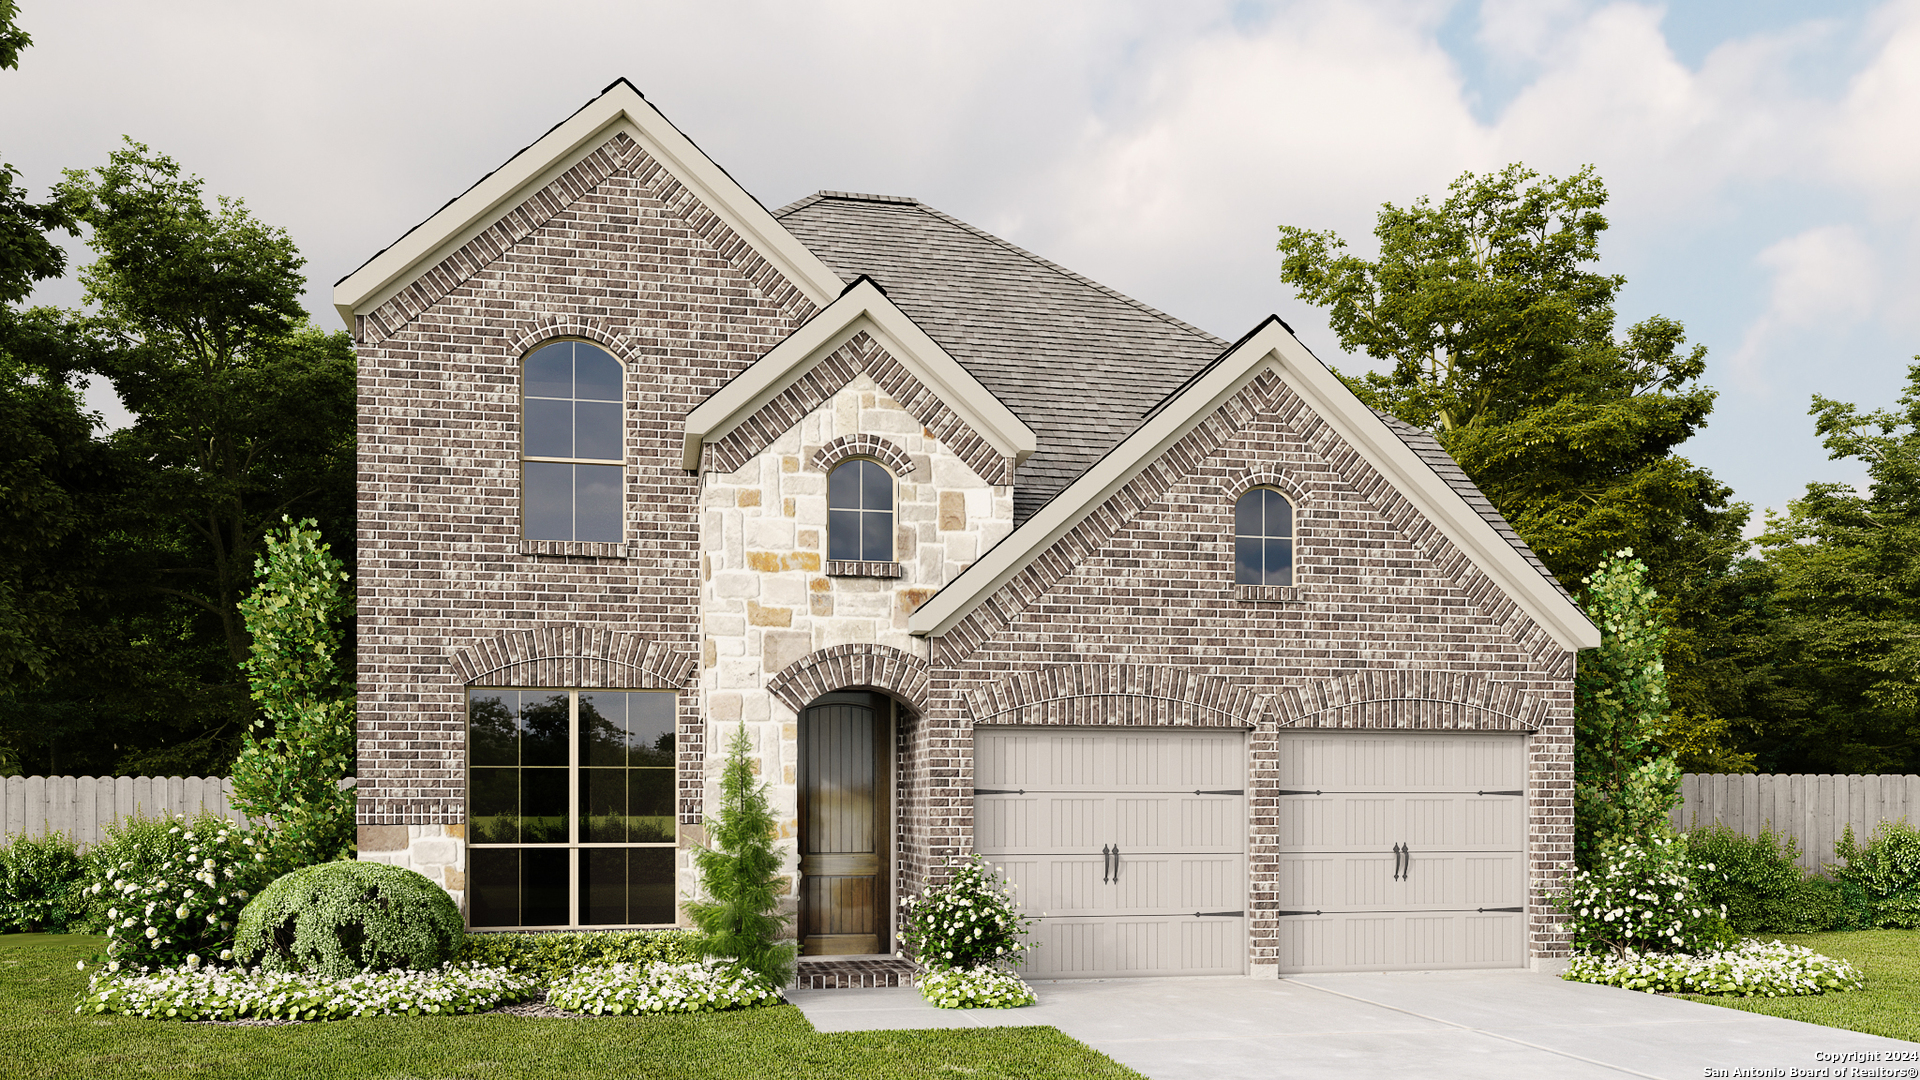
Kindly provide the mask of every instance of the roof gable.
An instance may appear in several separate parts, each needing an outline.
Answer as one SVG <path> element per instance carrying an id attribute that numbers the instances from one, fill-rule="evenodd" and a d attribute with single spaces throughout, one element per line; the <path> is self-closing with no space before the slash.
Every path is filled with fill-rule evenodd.
<path id="1" fill-rule="evenodd" d="M 763 408 L 814 367 L 859 334 L 869 334 L 914 377 L 957 414 L 1001 456 L 1020 462 L 1036 451 L 1036 434 L 897 306 L 869 278 L 861 277 L 806 323 L 688 414 L 683 429 L 683 467 L 698 469 L 703 445 L 721 438 Z"/>
<path id="2" fill-rule="evenodd" d="M 1183 386 L 1128 436 L 909 618 L 911 633 L 941 635 L 990 596 L 1264 370 L 1277 375 L 1556 643 L 1570 651 L 1598 646 L 1599 631 L 1536 560 L 1530 562 L 1459 489 L 1442 476 L 1379 415 L 1365 406 L 1273 316 Z"/>
<path id="3" fill-rule="evenodd" d="M 335 285 L 335 307 L 347 324 L 374 309 L 478 235 L 617 134 L 625 133 L 816 305 L 824 305 L 842 289 L 840 279 L 748 193 L 661 114 L 623 78 L 347 276 Z"/>

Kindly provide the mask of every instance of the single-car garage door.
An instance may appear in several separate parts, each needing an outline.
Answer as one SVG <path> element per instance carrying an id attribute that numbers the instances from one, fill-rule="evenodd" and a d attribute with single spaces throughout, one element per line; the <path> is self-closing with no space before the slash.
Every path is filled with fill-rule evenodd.
<path id="1" fill-rule="evenodd" d="M 1524 735 L 1313 731 L 1280 735 L 1280 968 L 1282 972 L 1521 966 L 1525 961 L 1526 846 Z"/>
<path id="2" fill-rule="evenodd" d="M 1240 731 L 1058 728 L 975 729 L 975 846 L 1013 882 L 1023 912 L 1038 919 L 1023 974 L 1031 978 L 1061 978 L 1244 973 L 1246 960 L 1246 856 L 1245 737 Z"/>

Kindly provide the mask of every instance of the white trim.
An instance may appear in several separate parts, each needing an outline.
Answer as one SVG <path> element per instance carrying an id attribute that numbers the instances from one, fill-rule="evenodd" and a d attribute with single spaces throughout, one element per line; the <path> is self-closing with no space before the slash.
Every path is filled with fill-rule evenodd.
<path id="1" fill-rule="evenodd" d="M 339 283 L 334 290 L 335 308 L 351 328 L 355 316 L 369 313 L 432 266 L 439 263 L 620 130 L 626 133 L 818 306 L 826 304 L 841 288 L 839 277 L 623 79 Z"/>
<path id="2" fill-rule="evenodd" d="M 869 333 L 917 379 L 956 412 L 1000 454 L 1022 462 L 1038 448 L 1035 434 L 939 344 L 931 338 L 868 279 L 861 278 L 829 305 L 687 415 L 683 439 L 683 468 L 698 469 L 703 444 L 723 438 L 861 331 Z"/>
<path id="3" fill-rule="evenodd" d="M 909 632 L 922 636 L 940 636 L 1262 372 L 1271 370 L 1403 495 L 1556 642 L 1569 651 L 1597 647 L 1601 635 L 1585 615 L 1339 381 L 1276 319 L 1269 320 L 1196 378 L 1165 406 L 1013 533 L 909 617 Z"/>

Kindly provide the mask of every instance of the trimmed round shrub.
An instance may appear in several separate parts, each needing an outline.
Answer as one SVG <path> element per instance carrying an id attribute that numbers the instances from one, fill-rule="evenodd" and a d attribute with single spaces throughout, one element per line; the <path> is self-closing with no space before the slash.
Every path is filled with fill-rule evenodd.
<path id="1" fill-rule="evenodd" d="M 397 969 L 429 970 L 455 958 L 465 937 L 462 917 L 450 896 L 432 881 L 414 871 L 383 864 L 360 862 L 330 862 L 295 870 L 271 882 L 242 910 L 235 936 L 235 960 L 271 971 L 306 971 L 340 979 L 364 972 Z"/>

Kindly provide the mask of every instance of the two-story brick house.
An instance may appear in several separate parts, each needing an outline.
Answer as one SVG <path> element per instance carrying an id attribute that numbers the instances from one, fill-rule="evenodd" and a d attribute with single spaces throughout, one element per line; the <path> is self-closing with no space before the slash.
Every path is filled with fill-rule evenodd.
<path id="1" fill-rule="evenodd" d="M 825 192 L 769 213 L 622 80 L 340 282 L 335 300 L 360 349 L 360 856 L 411 865 L 446 885 L 477 927 L 653 926 L 675 922 L 725 735 L 744 724 L 782 820 L 802 951 L 817 957 L 892 953 L 897 905 L 960 852 L 983 851 L 1015 880 L 1040 927 L 1033 977 L 1524 964 L 1565 950 L 1544 897 L 1570 852 L 1573 653 L 1598 642 L 1596 630 L 1431 437 L 1364 408 L 1275 318 L 1228 343 L 909 199 Z"/>

